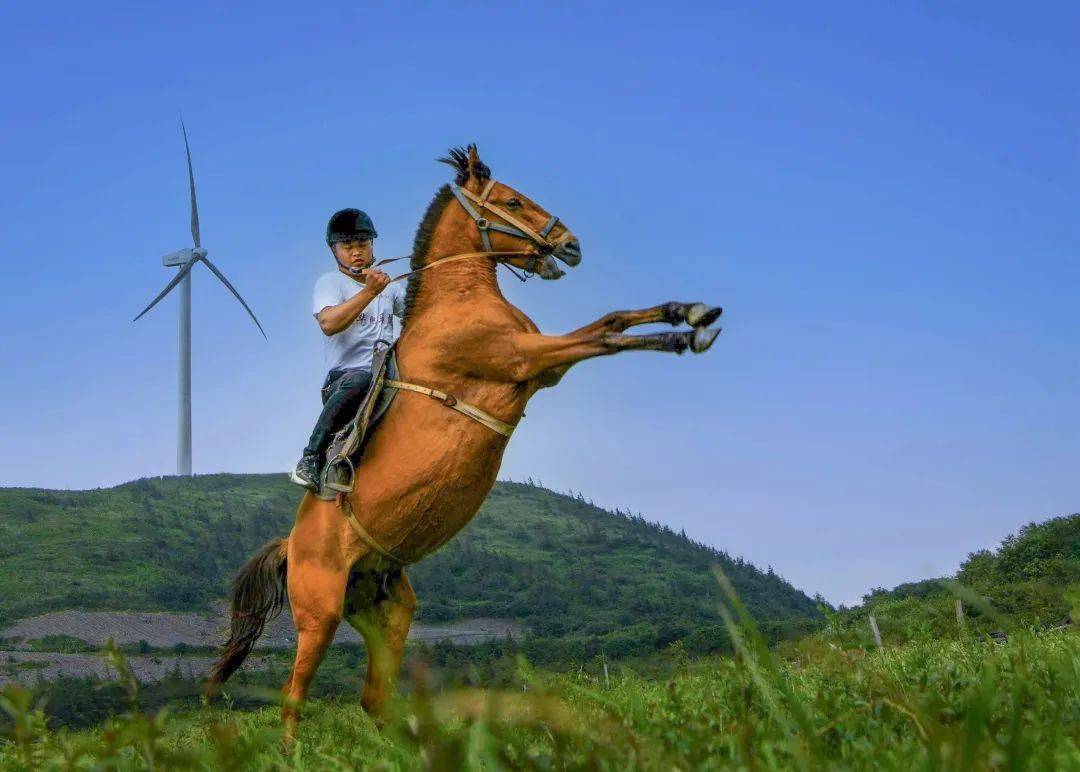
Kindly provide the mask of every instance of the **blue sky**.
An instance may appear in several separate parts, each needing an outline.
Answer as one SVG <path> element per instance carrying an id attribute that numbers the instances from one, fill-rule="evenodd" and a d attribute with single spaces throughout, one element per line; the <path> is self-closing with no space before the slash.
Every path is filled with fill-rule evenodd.
<path id="1" fill-rule="evenodd" d="M 449 146 L 475 141 L 495 174 L 561 215 L 582 238 L 585 262 L 559 283 L 503 284 L 508 296 L 549 332 L 567 331 L 614 309 L 700 299 L 725 305 L 724 333 L 707 356 L 631 354 L 583 364 L 534 401 L 506 456 L 502 476 L 580 491 L 600 504 L 632 509 L 776 571 L 807 591 L 850 604 L 871 588 L 951 572 L 971 549 L 992 545 L 1027 522 L 1080 509 L 1080 400 L 1078 102 L 1080 9 L 1074 3 L 1005 3 L 469 4 L 350 4 L 151 7 L 143 4 L 21 6 L 0 15 L 2 287 L 0 357 L 0 486 L 97 487 L 174 470 L 176 303 L 170 298 L 135 325 L 130 320 L 169 279 L 159 256 L 189 244 L 179 110 L 187 121 L 198 179 L 204 246 L 261 317 L 268 342 L 206 270 L 194 277 L 194 448 L 196 473 L 284 471 L 294 462 L 317 411 L 323 344 L 307 309 L 312 283 L 332 263 L 321 239 L 328 214 L 344 205 L 365 208 L 378 223 L 380 256 L 405 254 L 422 209 L 449 171 L 432 160 Z"/>

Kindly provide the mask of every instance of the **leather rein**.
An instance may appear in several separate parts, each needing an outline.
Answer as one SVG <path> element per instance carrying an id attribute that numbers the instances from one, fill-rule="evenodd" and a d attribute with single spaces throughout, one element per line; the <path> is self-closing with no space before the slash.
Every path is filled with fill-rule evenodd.
<path id="1" fill-rule="evenodd" d="M 528 275 L 536 274 L 539 261 L 553 252 L 565 241 L 572 237 L 569 230 L 558 240 L 549 239 L 549 234 L 561 220 L 553 214 L 539 232 L 534 230 L 504 209 L 487 200 L 497 182 L 490 178 L 479 196 L 456 184 L 451 185 L 452 194 L 477 225 L 485 251 L 445 256 L 390 280 L 394 282 L 405 279 L 442 263 L 481 257 L 491 258 L 507 267 L 521 280 L 525 282 Z M 502 251 L 493 251 L 490 236 L 491 230 L 532 242 L 536 246 L 536 250 Z M 506 259 L 513 257 L 531 257 L 531 265 L 524 269 L 526 278 L 520 277 Z M 378 261 L 371 267 L 380 267 L 389 263 L 412 258 L 412 254 Z M 489 212 L 500 218 L 504 222 L 495 222 L 481 215 L 479 209 Z"/>

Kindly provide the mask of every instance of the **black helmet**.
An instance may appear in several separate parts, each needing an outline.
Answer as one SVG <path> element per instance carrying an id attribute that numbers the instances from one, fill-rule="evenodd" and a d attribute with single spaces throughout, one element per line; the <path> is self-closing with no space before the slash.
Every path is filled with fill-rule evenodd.
<path id="1" fill-rule="evenodd" d="M 354 208 L 347 208 L 333 214 L 328 222 L 326 238 L 327 244 L 331 245 L 338 242 L 355 240 L 363 238 L 377 238 L 377 233 L 371 219 L 366 213 Z"/>

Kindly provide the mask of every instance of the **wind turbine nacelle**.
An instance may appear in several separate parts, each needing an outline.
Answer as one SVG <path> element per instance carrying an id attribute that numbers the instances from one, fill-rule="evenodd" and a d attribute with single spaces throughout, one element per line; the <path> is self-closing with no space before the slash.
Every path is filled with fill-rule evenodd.
<path id="1" fill-rule="evenodd" d="M 208 254 L 208 250 L 204 248 L 185 248 L 165 255 L 162 259 L 164 266 L 171 267 L 176 267 L 181 266 L 196 258 L 204 258 Z"/>

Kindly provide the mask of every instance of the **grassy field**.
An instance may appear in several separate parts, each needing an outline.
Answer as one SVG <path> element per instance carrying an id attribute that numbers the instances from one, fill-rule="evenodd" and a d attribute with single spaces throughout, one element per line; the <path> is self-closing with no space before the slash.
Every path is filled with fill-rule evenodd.
<path id="1" fill-rule="evenodd" d="M 726 621 L 737 648 L 735 656 L 690 660 L 677 644 L 666 655 L 672 670 L 667 678 L 644 677 L 617 665 L 610 674 L 535 672 L 522 661 L 513 685 L 502 690 L 432 689 L 423 665 L 414 663 L 410 694 L 399 699 L 385 727 L 377 728 L 353 698 L 326 698 L 308 703 L 297 744 L 283 751 L 274 706 L 245 712 L 226 705 L 150 716 L 139 712 L 137 684 L 126 680 L 131 711 L 92 731 L 48 731 L 26 692 L 5 691 L 2 706 L 14 718 L 13 740 L 0 745 L 0 769 L 403 769 L 886 769 L 969 770 L 992 769 L 1080 769 L 1080 638 L 1074 631 L 1014 632 L 1006 644 L 958 632 L 955 640 L 930 639 L 882 649 L 846 648 L 843 640 L 823 631 L 774 653 L 735 600 Z"/>
<path id="2" fill-rule="evenodd" d="M 954 577 L 875 590 L 855 609 L 820 607 L 778 577 L 643 521 L 530 485 L 498 485 L 476 524 L 417 571 L 437 618 L 484 611 L 531 622 L 532 635 L 468 647 L 414 646 L 394 709 L 380 728 L 361 711 L 355 693 L 365 657 L 360 646 L 335 646 L 320 671 L 296 745 L 283 751 L 277 722 L 276 687 L 286 675 L 288 653 L 271 656 L 269 668 L 235 678 L 225 701 L 200 707 L 194 682 L 165 682 L 142 688 L 126 673 L 122 651 L 109 649 L 120 683 L 68 680 L 0 693 L 0 770 L 15 769 L 809 769 L 1080 769 L 1080 514 L 1028 525 L 994 551 L 973 552 Z M 190 577 L 174 553 L 157 574 L 141 570 L 159 555 L 136 514 L 178 518 L 196 546 L 230 545 L 202 575 L 196 595 L 168 597 L 182 606 L 215 596 L 244 545 L 225 537 L 246 522 L 252 544 L 289 517 L 280 505 L 291 492 L 277 477 L 215 476 L 192 483 L 145 481 L 88 496 L 18 490 L 0 498 L 0 509 L 23 518 L 0 536 L 21 537 L 41 552 L 63 549 L 50 525 L 76 513 L 88 517 L 103 547 L 124 524 L 143 549 L 115 554 L 98 576 L 93 568 L 109 554 L 84 550 L 81 559 L 31 583 L 54 593 L 9 596 L 8 607 L 111 602 L 118 590 L 131 591 L 137 607 L 160 599 L 170 575 Z M 16 572 L 0 577 L 0 590 L 14 590 L 27 578 Z M 867 621 L 874 614 L 884 645 L 876 647 Z M 597 557 L 588 568 L 566 557 L 586 552 Z M 39 640 L 45 648 L 73 644 Z"/>

